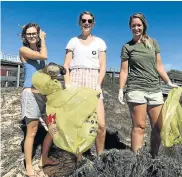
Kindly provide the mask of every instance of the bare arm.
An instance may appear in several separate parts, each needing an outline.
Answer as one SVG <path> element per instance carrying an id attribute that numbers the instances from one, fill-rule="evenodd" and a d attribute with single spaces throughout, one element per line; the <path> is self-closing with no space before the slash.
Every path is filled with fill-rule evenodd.
<path id="1" fill-rule="evenodd" d="M 70 83 L 70 79 L 69 66 L 71 62 L 73 56 L 73 52 L 72 51 L 67 49 L 66 52 L 64 64 L 64 68 L 66 69 L 66 75 L 64 75 L 65 85 Z"/>
<path id="2" fill-rule="evenodd" d="M 29 48 L 24 46 L 22 47 L 21 47 L 19 52 L 21 57 L 19 58 L 23 57 L 24 59 L 28 59 L 30 58 L 34 60 L 46 60 L 47 58 L 47 51 L 45 38 L 46 34 L 45 32 L 40 31 L 41 44 L 41 48 L 40 52 L 36 51 L 33 50 Z"/>
<path id="3" fill-rule="evenodd" d="M 161 57 L 159 52 L 156 56 L 156 67 L 159 74 L 163 81 L 167 83 L 169 87 L 175 88 L 173 87 L 180 87 L 177 85 L 172 83 L 166 72 L 162 63 Z"/>
<path id="4" fill-rule="evenodd" d="M 162 63 L 161 57 L 159 52 L 156 56 L 156 68 L 160 76 L 164 82 L 169 83 L 170 81 L 170 80 L 168 76 Z"/>
<path id="5" fill-rule="evenodd" d="M 127 79 L 128 75 L 128 60 L 122 59 L 120 71 L 120 89 L 124 89 Z"/>
<path id="6" fill-rule="evenodd" d="M 101 85 L 105 76 L 106 70 L 106 52 L 104 51 L 102 52 L 101 53 L 100 51 L 99 56 L 100 70 L 97 83 L 99 85 Z"/>
<path id="7" fill-rule="evenodd" d="M 120 86 L 118 98 L 121 104 L 125 104 L 123 100 L 124 94 L 123 95 L 123 90 L 125 86 L 127 80 L 128 74 L 128 60 L 126 59 L 122 59 L 120 71 Z"/>

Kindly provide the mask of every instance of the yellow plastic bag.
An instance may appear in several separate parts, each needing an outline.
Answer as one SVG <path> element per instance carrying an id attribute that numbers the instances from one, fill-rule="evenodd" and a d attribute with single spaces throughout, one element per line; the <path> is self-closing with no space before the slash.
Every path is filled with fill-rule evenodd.
<path id="1" fill-rule="evenodd" d="M 50 133 L 56 146 L 67 151 L 75 154 L 76 155 L 81 152 L 82 153 L 89 149 L 91 147 L 95 140 L 97 133 L 98 126 L 97 121 L 97 117 L 96 108 L 98 101 L 98 92 L 93 89 L 81 87 L 79 88 L 62 89 L 60 82 L 56 79 L 52 80 L 50 76 L 45 73 L 41 70 L 35 73 L 32 78 L 32 82 L 35 88 L 47 97 L 46 107 L 46 111 L 48 118 L 48 130 Z"/>
<path id="2" fill-rule="evenodd" d="M 162 121 L 163 123 L 161 133 L 162 144 L 166 147 L 170 147 L 176 144 L 182 144 L 182 88 L 178 87 L 180 88 L 175 88 L 171 89 L 165 102 L 162 111 Z"/>

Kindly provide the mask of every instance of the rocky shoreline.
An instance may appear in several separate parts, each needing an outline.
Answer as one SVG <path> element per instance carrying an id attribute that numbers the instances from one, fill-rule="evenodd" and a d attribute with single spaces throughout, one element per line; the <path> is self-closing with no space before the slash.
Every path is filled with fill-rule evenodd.
<path id="1" fill-rule="evenodd" d="M 42 137 L 45 136 L 45 132 L 42 126 L 40 125 L 39 131 L 36 137 L 34 148 L 33 164 L 36 169 L 40 170 L 40 176 L 50 176 L 54 177 L 59 176 L 86 177 L 122 177 L 145 177 L 149 176 L 180 177 L 182 176 L 182 146 L 176 146 L 167 150 L 161 146 L 157 159 L 152 159 L 149 153 L 149 143 L 150 145 L 149 137 L 151 129 L 150 128 L 149 121 L 147 121 L 147 127 L 145 136 L 144 147 L 137 156 L 129 150 L 130 141 L 131 121 L 127 104 L 123 105 L 119 104 L 117 97 L 117 88 L 112 85 L 104 88 L 104 101 L 106 113 L 107 134 L 106 138 L 105 151 L 100 157 L 95 157 L 95 146 L 91 150 L 84 154 L 84 159 L 78 168 L 76 165 L 76 159 L 73 155 L 59 149 L 54 146 L 51 149 L 50 156 L 56 158 L 60 161 L 60 165 L 55 167 L 49 167 L 42 170 L 38 167 L 41 150 Z M 24 136 L 26 129 L 24 122 L 20 118 L 20 89 L 2 89 L 1 92 L 1 177 L 19 177 L 24 176 L 25 169 L 24 168 L 24 159 L 23 148 Z"/>

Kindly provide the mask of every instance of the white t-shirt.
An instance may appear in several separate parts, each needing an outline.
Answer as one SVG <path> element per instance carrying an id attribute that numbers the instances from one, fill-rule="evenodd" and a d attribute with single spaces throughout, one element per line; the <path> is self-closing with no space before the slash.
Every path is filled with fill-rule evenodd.
<path id="1" fill-rule="evenodd" d="M 101 38 L 97 37 L 88 45 L 86 45 L 82 44 L 78 38 L 79 37 L 73 37 L 75 38 L 71 38 L 66 47 L 66 49 L 73 51 L 73 56 L 72 60 L 70 64 L 70 69 L 77 68 L 91 68 L 98 69 L 100 68 L 99 59 L 99 52 L 106 51 L 107 47 L 105 42 Z"/>

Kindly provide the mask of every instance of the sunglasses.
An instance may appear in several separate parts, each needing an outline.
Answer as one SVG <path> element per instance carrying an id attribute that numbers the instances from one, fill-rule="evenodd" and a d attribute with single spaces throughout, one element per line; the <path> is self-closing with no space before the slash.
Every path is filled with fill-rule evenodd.
<path id="1" fill-rule="evenodd" d="M 81 19 L 81 22 L 84 23 L 89 22 L 87 23 L 92 24 L 93 23 L 93 19 L 87 19 L 89 20 L 85 19 Z"/>
<path id="2" fill-rule="evenodd" d="M 37 36 L 37 32 L 33 33 L 26 33 L 27 38 L 28 37 L 33 36 L 33 37 Z"/>

